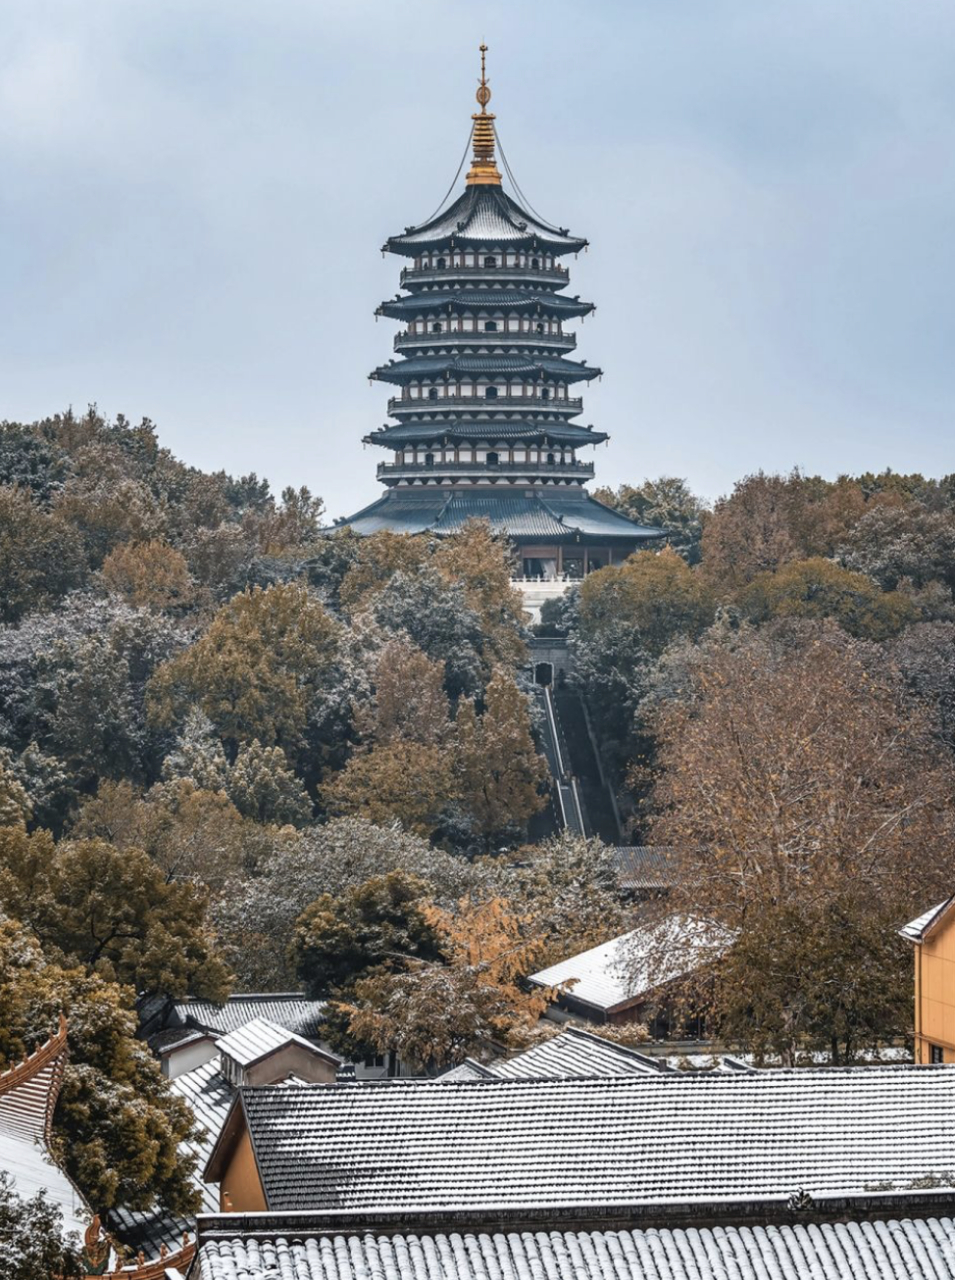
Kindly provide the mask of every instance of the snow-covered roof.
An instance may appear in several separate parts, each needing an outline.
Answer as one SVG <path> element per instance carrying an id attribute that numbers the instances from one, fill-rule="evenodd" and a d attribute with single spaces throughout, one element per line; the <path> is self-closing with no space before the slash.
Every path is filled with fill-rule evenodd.
<path id="1" fill-rule="evenodd" d="M 567 983 L 566 993 L 571 999 L 607 1012 L 623 1007 L 649 992 L 692 971 L 708 960 L 715 959 L 729 944 L 730 936 L 725 930 L 684 916 L 675 916 L 654 926 L 633 931 L 530 975 L 529 982 L 546 987 L 559 987 Z"/>
<path id="2" fill-rule="evenodd" d="M 222 1004 L 200 999 L 185 999 L 175 1002 L 172 1008 L 172 1021 L 182 1026 L 188 1025 L 225 1036 L 255 1019 L 262 1018 L 309 1038 L 315 1036 L 324 1017 L 324 1001 L 307 999 L 301 992 L 274 993 L 247 993 L 231 996 Z"/>
<path id="3" fill-rule="evenodd" d="M 8 1174 L 17 1195 L 27 1200 L 45 1189 L 49 1202 L 61 1209 L 63 1231 L 79 1233 L 80 1239 L 90 1219 L 90 1211 L 66 1174 L 54 1161 L 48 1148 L 52 1115 L 61 1081 L 66 1052 L 66 1024 L 62 1020 L 59 1031 L 30 1056 L 0 1075 L 0 1171 Z"/>
<path id="4" fill-rule="evenodd" d="M 197 1280 L 249 1280 L 274 1276 L 283 1280 L 364 1280 L 368 1277 L 387 1277 L 391 1280 L 486 1280 L 490 1277 L 507 1277 L 511 1280 L 718 1280 L 789 1280 L 811 1276 L 815 1280 L 940 1280 L 955 1273 L 955 1225 L 951 1218 L 677 1230 L 508 1233 L 417 1234 L 312 1236 L 264 1234 L 261 1229 L 243 1238 L 223 1222 L 222 1234 L 201 1244 Z"/>
<path id="5" fill-rule="evenodd" d="M 244 1089 L 239 1094 L 269 1210 L 426 1213 L 447 1210 L 555 1211 L 562 1205 L 602 1212 L 654 1213 L 690 1203 L 729 1215 L 742 1202 L 779 1210 L 795 1193 L 808 1192 L 814 1199 L 924 1195 L 927 1187 L 955 1190 L 955 1071 L 949 1067 L 903 1065 L 743 1073 L 665 1072 L 598 1079 L 486 1080 L 425 1087 L 414 1081 Z M 236 1135 L 218 1143 L 206 1174 L 215 1179 Z"/>
<path id="6" fill-rule="evenodd" d="M 906 924 L 900 931 L 900 935 L 911 941 L 921 942 L 934 925 L 938 923 L 949 907 L 955 900 L 955 894 L 933 907 L 922 915 Z"/>
<path id="7" fill-rule="evenodd" d="M 265 1018 L 256 1018 L 224 1036 L 217 1042 L 220 1056 L 229 1058 L 242 1067 L 248 1067 L 275 1052 L 289 1045 L 298 1045 L 311 1054 L 320 1054 L 336 1064 L 338 1059 L 316 1047 L 314 1043 Z"/>
<path id="8" fill-rule="evenodd" d="M 567 1026 L 557 1035 L 512 1058 L 491 1063 L 487 1069 L 492 1076 L 500 1079 L 529 1078 L 586 1078 L 644 1074 L 673 1070 L 665 1060 L 651 1057 L 632 1048 L 615 1043 L 585 1030 Z"/>

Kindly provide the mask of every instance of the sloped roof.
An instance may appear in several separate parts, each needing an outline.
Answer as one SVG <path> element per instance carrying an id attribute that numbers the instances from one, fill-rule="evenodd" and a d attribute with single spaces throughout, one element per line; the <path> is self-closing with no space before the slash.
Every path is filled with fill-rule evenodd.
<path id="1" fill-rule="evenodd" d="M 649 928 L 637 929 L 530 975 L 529 981 L 539 986 L 554 987 L 573 982 L 566 993 L 574 1000 L 608 1012 L 625 1006 L 648 992 L 690 972 L 699 965 L 718 956 L 730 942 L 730 935 L 724 930 L 678 915 Z"/>
<path id="2" fill-rule="evenodd" d="M 52 1115 L 61 1083 L 67 1048 L 66 1022 L 61 1019 L 59 1031 L 27 1058 L 0 1074 L 0 1172 L 8 1173 L 17 1196 L 28 1199 L 45 1189 L 50 1203 L 61 1210 L 63 1231 L 82 1234 L 90 1219 L 90 1211 L 66 1174 L 54 1161 L 48 1148 Z"/>
<path id="3" fill-rule="evenodd" d="M 613 849 L 620 888 L 637 889 L 665 889 L 670 887 L 674 882 L 673 850 L 662 846 L 618 846 Z"/>
<path id="4" fill-rule="evenodd" d="M 532 419 L 511 419 L 495 417 L 482 421 L 453 420 L 443 419 L 435 422 L 422 420 L 387 426 L 370 434 L 365 441 L 385 447 L 398 447 L 406 443 L 441 439 L 486 441 L 493 443 L 498 441 L 519 440 L 530 443 L 544 439 L 554 442 L 582 446 L 594 446 L 608 439 L 607 434 L 561 420 Z"/>
<path id="5" fill-rule="evenodd" d="M 576 296 L 571 297 L 541 289 L 504 288 L 491 286 L 482 288 L 469 287 L 458 289 L 423 290 L 382 302 L 377 313 L 391 318 L 400 319 L 434 310 L 468 311 L 485 309 L 489 307 L 567 317 L 588 315 L 594 308 L 594 304 L 582 301 Z"/>
<path id="6" fill-rule="evenodd" d="M 502 354 L 478 354 L 466 353 L 407 357 L 376 368 L 368 377 L 382 381 L 399 384 L 422 378 L 496 376 L 521 377 L 536 379 L 543 376 L 569 383 L 591 380 L 600 376 L 602 371 L 598 368 L 557 356 L 543 355 L 533 356 Z M 498 335 L 504 346 L 507 335 Z"/>
<path id="7" fill-rule="evenodd" d="M 935 906 L 919 917 L 905 925 L 899 932 L 901 936 L 911 941 L 922 942 L 927 935 L 941 920 L 949 908 L 955 901 L 955 894 Z"/>
<path id="8" fill-rule="evenodd" d="M 383 246 L 383 250 L 412 257 L 425 248 L 454 244 L 463 246 L 496 245 L 513 247 L 539 245 L 559 254 L 579 251 L 588 245 L 585 239 L 573 236 L 565 229 L 554 228 L 527 211 L 498 186 L 472 185 L 446 209 L 420 225 L 406 228 L 403 234 L 390 237 Z"/>
<path id="9" fill-rule="evenodd" d="M 651 1057 L 632 1048 L 615 1043 L 580 1028 L 566 1027 L 557 1035 L 510 1059 L 497 1061 L 488 1065 L 489 1074 L 499 1079 L 588 1078 L 668 1072 L 673 1069 L 664 1060 Z"/>
<path id="10" fill-rule="evenodd" d="M 297 1044 L 312 1054 L 318 1053 L 337 1064 L 340 1060 L 332 1055 L 318 1049 L 314 1043 L 265 1018 L 256 1018 L 233 1031 L 219 1040 L 218 1045 L 219 1054 L 227 1057 L 243 1067 L 248 1067 L 288 1045 Z"/>
<path id="11" fill-rule="evenodd" d="M 470 519 L 488 519 L 493 530 L 513 536 L 572 542 L 578 533 L 630 542 L 659 540 L 665 536 L 663 531 L 634 523 L 598 502 L 581 489 L 574 493 L 565 493 L 550 485 L 539 493 L 520 486 L 494 489 L 486 486 L 479 490 L 447 489 L 422 494 L 400 489 L 390 489 L 376 502 L 342 522 L 360 534 L 369 534 L 384 529 L 407 533 L 430 531 L 440 535 L 458 530 Z"/>
<path id="12" fill-rule="evenodd" d="M 268 1228 L 242 1238 L 221 1219 L 222 1234 L 201 1244 L 198 1280 L 250 1280 L 273 1276 L 282 1280 L 365 1280 L 369 1277 L 386 1277 L 390 1280 L 489 1280 L 492 1276 L 518 1280 L 716 1280 L 789 1280 L 811 1276 L 815 1280 L 940 1280 L 955 1273 L 955 1222 L 946 1218 L 675 1230 L 507 1233 L 352 1235 L 322 1236 L 266 1234 Z"/>
<path id="13" fill-rule="evenodd" d="M 895 1066 L 744 1073 L 657 1073 L 601 1079 L 473 1081 L 426 1087 L 412 1081 L 241 1090 L 239 1095 L 270 1211 L 430 1213 L 444 1211 L 550 1213 L 564 1206 L 597 1214 L 675 1212 L 690 1203 L 732 1216 L 742 1203 L 777 1209 L 801 1191 L 817 1200 L 925 1195 L 926 1186 L 950 1197 L 955 1186 L 955 1072 L 946 1066 Z M 215 1178 L 229 1146 L 223 1141 L 213 1153 L 206 1175 Z"/>
<path id="14" fill-rule="evenodd" d="M 262 1018 L 309 1038 L 315 1037 L 324 1018 L 324 1001 L 307 999 L 301 992 L 245 994 L 231 996 L 222 1004 L 199 999 L 178 1000 L 173 1006 L 172 1017 L 174 1022 L 223 1035 L 234 1031 L 255 1019 Z"/>

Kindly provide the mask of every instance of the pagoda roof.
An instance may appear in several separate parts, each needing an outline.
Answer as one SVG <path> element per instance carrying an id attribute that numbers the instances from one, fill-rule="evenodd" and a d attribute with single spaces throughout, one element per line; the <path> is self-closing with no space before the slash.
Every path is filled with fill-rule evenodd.
<path id="1" fill-rule="evenodd" d="M 513 421 L 492 419 L 487 421 L 446 422 L 424 421 L 387 425 L 365 437 L 365 442 L 386 447 L 400 447 L 409 443 L 426 443 L 430 441 L 459 439 L 495 441 L 548 439 L 556 443 L 574 446 L 598 445 L 609 438 L 607 434 L 563 421 L 548 422 L 519 420 Z"/>
<path id="2" fill-rule="evenodd" d="M 518 355 L 482 355 L 462 353 L 437 356 L 414 356 L 376 368 L 369 376 L 382 381 L 400 384 L 419 378 L 432 378 L 446 374 L 475 375 L 545 376 L 569 382 L 588 381 L 601 375 L 601 369 L 558 357 L 541 356 L 532 358 Z M 499 338 L 507 335 L 494 335 Z"/>
<path id="3" fill-rule="evenodd" d="M 548 314 L 564 317 L 586 315 L 594 310 L 594 304 L 544 290 L 505 289 L 497 287 L 430 290 L 388 300 L 379 305 L 377 313 L 397 320 L 432 310 L 465 311 L 482 309 L 491 305 L 509 310 Z"/>
<path id="4" fill-rule="evenodd" d="M 376 502 L 339 524 L 363 535 L 388 530 L 392 532 L 449 534 L 460 528 L 470 519 L 487 519 L 494 531 L 516 537 L 545 539 L 549 541 L 576 542 L 582 536 L 617 541 L 658 541 L 666 536 L 662 530 L 638 524 L 606 507 L 581 489 L 558 491 L 552 487 L 540 492 L 521 487 L 516 493 L 509 489 L 476 491 L 460 490 L 425 492 L 391 489 Z"/>
<path id="5" fill-rule="evenodd" d="M 541 247 L 558 254 L 576 253 L 588 245 L 586 239 L 572 236 L 567 229 L 553 227 L 521 207 L 497 185 L 473 185 L 445 210 L 419 226 L 406 228 L 403 234 L 389 238 L 383 247 L 385 251 L 413 257 L 425 249 L 456 245 L 506 245 L 510 247 Z"/>

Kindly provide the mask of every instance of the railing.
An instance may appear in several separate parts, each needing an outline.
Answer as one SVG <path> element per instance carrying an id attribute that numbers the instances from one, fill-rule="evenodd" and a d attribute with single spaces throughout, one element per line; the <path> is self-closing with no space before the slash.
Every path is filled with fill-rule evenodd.
<path id="1" fill-rule="evenodd" d="M 491 473 L 507 475 L 518 475 L 541 474 L 557 477 L 592 478 L 594 474 L 594 464 L 581 462 L 552 463 L 529 461 L 524 463 L 512 462 L 460 462 L 435 460 L 435 463 L 378 463 L 377 468 L 377 477 L 390 477 L 430 475 Z"/>
<path id="2" fill-rule="evenodd" d="M 400 274 L 400 284 L 418 282 L 443 281 L 456 278 L 473 279 L 497 279 L 507 276 L 516 276 L 538 280 L 566 282 L 569 278 L 568 268 L 557 266 L 550 268 L 536 268 L 529 266 L 501 265 L 496 267 L 487 267 L 403 268 Z"/>
<path id="3" fill-rule="evenodd" d="M 451 329 L 433 333 L 420 333 L 404 330 L 394 336 L 393 350 L 400 351 L 423 346 L 463 345 L 504 347 L 515 345 L 540 347 L 567 351 L 576 348 L 576 334 L 539 333 L 528 331 L 499 330 L 495 331 L 470 331 Z"/>
<path id="4" fill-rule="evenodd" d="M 583 410 L 582 398 L 545 399 L 534 396 L 520 396 L 516 397 L 454 396 L 447 395 L 433 399 L 418 397 L 391 397 L 387 403 L 387 414 L 414 412 L 441 413 L 442 409 L 456 409 L 479 408 L 487 412 L 524 410 L 536 412 L 546 411 L 567 414 L 577 414 Z"/>

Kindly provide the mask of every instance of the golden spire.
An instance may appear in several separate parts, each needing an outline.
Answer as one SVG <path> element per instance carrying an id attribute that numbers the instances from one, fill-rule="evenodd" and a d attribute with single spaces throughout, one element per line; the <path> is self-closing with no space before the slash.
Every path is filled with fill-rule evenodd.
<path id="1" fill-rule="evenodd" d="M 472 115 L 473 124 L 472 129 L 473 152 L 472 165 L 466 178 L 467 185 L 501 185 L 502 179 L 497 167 L 494 155 L 495 137 L 494 124 L 495 114 L 487 112 L 486 107 L 491 98 L 491 90 L 487 83 L 485 57 L 487 50 L 486 44 L 482 43 L 480 47 L 481 59 L 481 77 L 476 96 L 481 111 Z"/>

